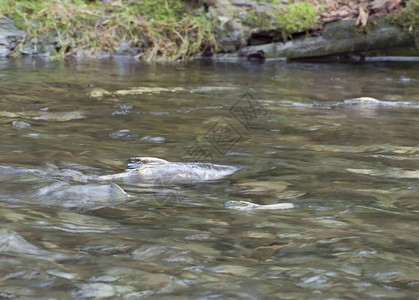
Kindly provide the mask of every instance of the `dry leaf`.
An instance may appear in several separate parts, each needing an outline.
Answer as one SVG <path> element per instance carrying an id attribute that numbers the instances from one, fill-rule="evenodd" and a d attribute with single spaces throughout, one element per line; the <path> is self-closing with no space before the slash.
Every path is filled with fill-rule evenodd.
<path id="1" fill-rule="evenodd" d="M 332 11 L 336 10 L 336 1 L 331 0 L 327 0 L 326 2 L 330 9 L 330 10 L 334 10 Z"/>
<path id="2" fill-rule="evenodd" d="M 385 15 L 392 12 L 402 9 L 402 0 L 376 0 L 372 3 L 371 8 L 371 10 L 375 12 L 376 14 L 381 15 Z"/>
<path id="3" fill-rule="evenodd" d="M 393 12 L 397 10 L 401 9 L 401 4 L 402 0 L 390 0 L 389 2 L 388 0 L 387 7 L 387 11 L 389 12 Z"/>
<path id="4" fill-rule="evenodd" d="M 359 14 L 357 19 L 355 25 L 362 25 L 360 26 L 361 28 L 365 27 L 368 21 L 368 19 L 369 13 L 367 8 L 368 4 L 367 2 L 361 2 L 359 6 Z"/>

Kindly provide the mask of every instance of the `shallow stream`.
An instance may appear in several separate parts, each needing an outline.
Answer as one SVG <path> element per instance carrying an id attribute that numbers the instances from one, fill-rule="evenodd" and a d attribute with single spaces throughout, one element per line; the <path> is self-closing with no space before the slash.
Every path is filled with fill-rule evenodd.
<path id="1" fill-rule="evenodd" d="M 164 66 L 145 66 L 129 60 L 49 62 L 23 59 L 0 61 L 0 298 L 11 299 L 139 299 L 418 299 L 419 292 L 419 63 L 393 62 L 371 62 L 363 64 L 324 64 L 269 62 L 262 64 L 197 62 L 184 67 Z M 94 176 L 118 173 L 124 170 L 127 159 L 135 156 L 150 156 L 172 161 L 213 163 L 241 168 L 234 175 L 212 181 L 179 184 L 157 178 L 150 184 L 116 184 L 88 179 Z M 356 97 L 372 97 L 386 104 L 342 102 Z M 266 205 L 264 209 L 253 209 L 249 204 Z"/>

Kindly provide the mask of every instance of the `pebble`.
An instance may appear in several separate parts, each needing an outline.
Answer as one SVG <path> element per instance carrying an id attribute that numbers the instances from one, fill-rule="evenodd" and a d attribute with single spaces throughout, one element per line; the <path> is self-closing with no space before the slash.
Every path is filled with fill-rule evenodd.
<path id="1" fill-rule="evenodd" d="M 12 126 L 15 128 L 23 129 L 24 128 L 29 128 L 32 126 L 28 123 L 23 121 L 13 121 Z"/>
<path id="2" fill-rule="evenodd" d="M 94 283 L 90 284 L 81 284 L 79 285 L 79 289 L 73 292 L 74 296 L 78 298 L 102 298 L 115 296 L 117 292 L 117 289 L 113 286 L 108 284 L 102 283 Z"/>
<path id="3" fill-rule="evenodd" d="M 140 139 L 140 141 L 146 142 L 159 143 L 163 143 L 165 142 L 165 138 L 161 137 L 156 137 L 146 136 Z"/>

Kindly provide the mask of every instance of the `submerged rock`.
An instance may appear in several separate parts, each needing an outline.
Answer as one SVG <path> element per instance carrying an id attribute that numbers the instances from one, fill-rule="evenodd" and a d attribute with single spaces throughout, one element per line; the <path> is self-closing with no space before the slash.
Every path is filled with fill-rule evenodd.
<path id="1" fill-rule="evenodd" d="M 172 93 L 178 92 L 201 93 L 210 93 L 230 91 L 238 90 L 238 87 L 224 86 L 211 86 L 185 87 L 174 87 L 170 88 L 158 87 L 144 87 L 133 87 L 129 89 L 119 90 L 113 91 L 109 91 L 102 88 L 94 88 L 86 95 L 92 98 L 101 99 L 105 97 L 114 97 L 129 96 L 147 94 Z M 125 110 L 133 108 L 131 107 L 124 107 Z"/>
<path id="2" fill-rule="evenodd" d="M 117 292 L 117 289 L 113 286 L 109 284 L 103 283 L 90 283 L 86 284 L 81 284 L 79 285 L 77 290 L 73 291 L 73 295 L 78 298 L 105 298 L 115 296 Z"/>
<path id="3" fill-rule="evenodd" d="M 29 128 L 32 126 L 28 123 L 23 121 L 13 121 L 12 126 L 15 128 L 23 129 L 24 128 Z"/>
<path id="4" fill-rule="evenodd" d="M 57 254 L 46 250 L 43 250 L 33 245 L 27 241 L 21 236 L 17 232 L 10 230 L 0 230 L 0 254 L 3 254 L 19 256 L 35 256 L 42 259 L 49 260 L 54 260 L 65 259 L 69 256 L 61 254 Z"/>
<path id="5" fill-rule="evenodd" d="M 417 170 L 406 170 L 398 168 L 373 169 L 363 169 L 347 168 L 346 170 L 350 172 L 365 175 L 393 178 L 419 179 L 419 171 Z"/>
<path id="6" fill-rule="evenodd" d="M 165 138 L 163 137 L 157 137 L 145 136 L 140 139 L 140 141 L 144 142 L 157 143 L 163 143 L 165 142 Z"/>
<path id="7" fill-rule="evenodd" d="M 55 121 L 64 122 L 76 119 L 82 119 L 86 117 L 79 111 L 59 112 L 34 111 L 10 112 L 4 110 L 0 112 L 0 117 L 13 118 L 17 118 L 37 120 Z"/>
<path id="8" fill-rule="evenodd" d="M 43 254 L 42 250 L 34 246 L 28 242 L 18 234 L 16 232 L 9 230 L 2 230 L 0 233 L 0 253 L 10 253 L 36 255 Z"/>
<path id="9" fill-rule="evenodd" d="M 256 194 L 261 193 L 272 192 L 278 195 L 287 189 L 288 184 L 287 182 L 277 181 L 246 181 L 242 181 L 235 184 L 245 189 L 242 192 L 246 194 Z"/>

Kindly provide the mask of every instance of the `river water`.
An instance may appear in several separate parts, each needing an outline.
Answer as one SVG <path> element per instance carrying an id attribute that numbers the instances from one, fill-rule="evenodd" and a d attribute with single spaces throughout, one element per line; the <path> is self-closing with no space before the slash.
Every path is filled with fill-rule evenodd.
<path id="1" fill-rule="evenodd" d="M 419 63 L 393 62 L 370 62 L 363 64 L 320 64 L 275 62 L 239 64 L 200 62 L 181 67 L 140 65 L 131 60 L 50 62 L 24 59 L 0 61 L 0 138 L 0 298 L 11 299 L 139 299 L 417 299 L 419 295 L 419 144 Z M 203 162 L 239 167 L 239 171 L 231 176 L 208 182 L 180 184 L 157 181 L 149 185 L 118 184 L 89 179 L 93 177 L 123 172 L 127 159 L 135 156 L 150 156 L 172 161 Z M 384 102 L 374 103 L 342 102 L 356 97 L 373 97 Z"/>

